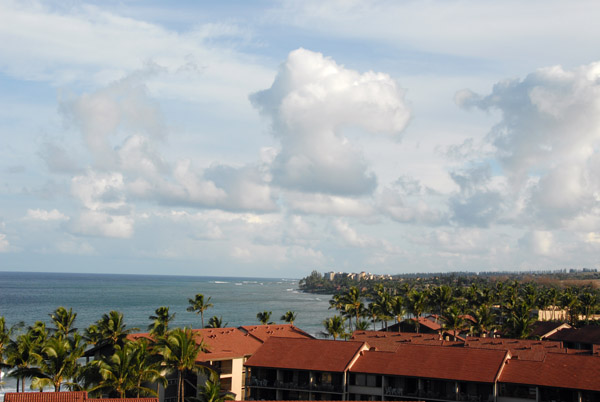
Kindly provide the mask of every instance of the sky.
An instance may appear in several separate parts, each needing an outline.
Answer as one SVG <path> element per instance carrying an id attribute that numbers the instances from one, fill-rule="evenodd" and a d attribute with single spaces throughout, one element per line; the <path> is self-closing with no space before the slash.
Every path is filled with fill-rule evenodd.
<path id="1" fill-rule="evenodd" d="M 313 270 L 382 273 L 526 270 L 598 267 L 600 253 L 600 61 L 599 1 L 510 0 L 340 1 L 144 1 L 140 0 L 66 1 L 0 0 L 0 271 L 31 271 L 281 277 L 301 278 Z"/>

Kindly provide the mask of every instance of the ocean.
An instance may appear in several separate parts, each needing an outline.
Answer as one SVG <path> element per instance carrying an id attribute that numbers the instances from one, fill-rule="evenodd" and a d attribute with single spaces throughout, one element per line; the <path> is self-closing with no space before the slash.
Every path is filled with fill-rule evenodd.
<path id="1" fill-rule="evenodd" d="M 49 314 L 61 305 L 77 313 L 76 326 L 81 330 L 100 319 L 103 314 L 113 310 L 123 312 L 126 326 L 138 328 L 145 332 L 150 322 L 149 318 L 159 306 L 167 306 L 176 316 L 170 327 L 201 327 L 200 316 L 186 310 L 189 298 L 193 298 L 198 293 L 204 294 L 214 306 L 204 313 L 205 326 L 212 315 L 222 316 L 223 322 L 232 327 L 259 324 L 255 314 L 264 311 L 272 311 L 271 321 L 282 324 L 281 315 L 290 309 L 298 314 L 294 325 L 317 337 L 322 330 L 322 321 L 335 313 L 329 307 L 330 295 L 318 295 L 299 292 L 297 279 L 172 276 L 142 275 L 88 274 L 0 272 L 0 315 L 4 317 L 9 325 L 22 321 L 28 326 L 39 320 L 49 322 Z M 12 379 L 4 378 L 6 384 L 0 394 L 14 390 Z"/>

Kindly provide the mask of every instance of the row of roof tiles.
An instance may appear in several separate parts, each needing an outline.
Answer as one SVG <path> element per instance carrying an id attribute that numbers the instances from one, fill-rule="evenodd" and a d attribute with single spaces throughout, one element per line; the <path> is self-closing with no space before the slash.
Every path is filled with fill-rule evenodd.
<path id="1" fill-rule="evenodd" d="M 4 402 L 91 402 L 95 401 L 100 402 L 158 402 L 158 398 L 116 398 L 94 399 L 89 399 L 86 391 L 73 391 L 71 392 L 32 392 L 10 393 L 6 393 L 4 396 Z"/>
<path id="2" fill-rule="evenodd" d="M 381 341 L 395 339 L 391 337 L 377 337 L 367 331 L 362 333 L 369 339 L 362 339 L 359 332 L 354 340 L 346 342 L 310 339 L 288 339 L 272 337 L 247 361 L 246 366 L 336 372 L 350 372 L 488 383 L 501 382 L 600 391 L 600 357 L 551 352 L 556 345 L 544 348 L 544 342 L 489 339 L 482 338 L 465 347 L 451 347 L 456 345 L 448 344 L 443 346 L 424 343 L 402 342 L 393 345 Z"/>
<path id="3" fill-rule="evenodd" d="M 297 338 L 312 339 L 312 336 L 298 328 L 290 324 L 277 324 L 275 325 L 259 325 L 223 328 L 216 328 L 194 329 L 193 331 L 198 340 L 202 340 L 205 344 L 208 350 L 199 353 L 196 360 L 200 362 L 245 357 L 252 355 L 266 340 L 273 336 L 288 338 Z M 133 340 L 141 338 L 151 338 L 148 333 L 138 333 L 128 335 L 129 339 Z"/>

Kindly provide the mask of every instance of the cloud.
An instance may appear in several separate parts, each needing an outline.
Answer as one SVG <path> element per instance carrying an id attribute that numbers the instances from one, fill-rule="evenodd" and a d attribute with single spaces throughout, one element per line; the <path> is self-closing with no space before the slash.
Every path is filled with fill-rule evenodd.
<path id="1" fill-rule="evenodd" d="M 2 233 L 0 233 L 0 252 L 8 252 L 10 248 L 10 244 L 8 240 L 6 235 Z"/>
<path id="2" fill-rule="evenodd" d="M 96 250 L 87 242 L 80 241 L 76 239 L 69 238 L 60 241 L 56 244 L 56 248 L 59 252 L 64 254 L 83 255 L 97 255 Z"/>
<path id="3" fill-rule="evenodd" d="M 77 176 L 72 179 L 71 189 L 72 193 L 82 204 L 83 208 L 79 216 L 73 219 L 69 226 L 73 232 L 86 235 L 122 238 L 130 238 L 133 234 L 134 219 L 131 215 L 131 208 L 128 204 L 123 190 L 124 186 L 123 176 L 119 173 L 98 173 L 91 171 L 87 175 Z"/>
<path id="4" fill-rule="evenodd" d="M 448 224 L 448 214 L 444 209 L 435 206 L 440 203 L 440 195 L 422 185 L 419 180 L 413 178 L 408 176 L 402 176 L 390 185 L 383 188 L 377 202 L 380 211 L 395 221 L 403 223 L 413 223 L 429 225 L 441 225 Z"/>
<path id="5" fill-rule="evenodd" d="M 82 134 L 87 146 L 94 159 L 95 166 L 104 169 L 111 169 L 118 163 L 127 162 L 127 159 L 119 158 L 119 153 L 112 143 L 115 139 L 126 137 L 137 132 L 149 138 L 160 139 L 166 137 L 166 128 L 158 105 L 150 98 L 143 80 L 147 73 L 143 72 L 138 72 L 130 75 L 92 93 L 85 93 L 78 96 L 62 99 L 60 108 L 65 116 L 65 120 L 77 127 Z M 140 146 L 139 135 L 133 137 L 133 142 L 137 138 L 137 144 L 131 144 L 125 143 L 120 151 L 127 156 L 128 147 Z"/>
<path id="6" fill-rule="evenodd" d="M 213 182 L 225 191 L 228 196 L 227 200 L 221 204 L 221 208 L 233 210 L 248 210 L 270 212 L 277 210 L 278 208 L 274 200 L 269 183 L 264 180 L 264 177 L 259 167 L 247 166 L 240 168 L 235 168 L 224 165 L 214 165 L 205 170 L 205 177 Z"/>
<path id="7" fill-rule="evenodd" d="M 422 2 L 392 2 L 385 0 L 377 0 L 368 2 L 352 1 L 331 1 L 308 0 L 279 4 L 266 14 L 269 20 L 287 27 L 292 26 L 308 30 L 314 34 L 347 41 L 353 44 L 373 43 L 380 47 L 386 45 L 390 47 L 391 51 L 416 53 L 412 60 L 425 61 L 417 66 L 448 70 L 459 59 L 461 73 L 467 70 L 478 72 L 493 63 L 495 71 L 502 65 L 516 61 L 521 65 L 528 62 L 546 64 L 555 62 L 558 55 L 581 63 L 594 53 L 597 46 L 595 40 L 600 34 L 600 29 L 589 16 L 600 12 L 600 7 L 595 1 L 585 1 L 574 4 L 555 0 L 545 1 L 542 8 L 538 2 L 525 2 L 510 0 L 499 3 L 472 1 L 449 2 L 441 0 Z"/>
<path id="8" fill-rule="evenodd" d="M 376 186 L 376 179 L 359 151 L 340 133 L 344 127 L 360 127 L 370 132 L 378 132 L 396 135 L 404 129 L 411 115 L 404 100 L 404 92 L 390 76 L 382 73 L 368 72 L 362 74 L 344 67 L 318 53 L 303 49 L 299 49 L 290 53 L 287 59 L 281 66 L 271 88 L 253 94 L 249 97 L 253 105 L 272 121 L 273 134 L 281 143 L 281 149 L 273 162 L 272 171 L 274 184 L 293 190 L 340 195 L 370 194 Z"/>
<path id="9" fill-rule="evenodd" d="M 374 213 L 374 209 L 368 200 L 364 200 L 347 197 L 319 194 L 307 194 L 295 192 L 286 192 L 286 202 L 290 209 L 296 213 L 322 215 L 347 216 L 369 216 Z"/>
<path id="10" fill-rule="evenodd" d="M 25 218 L 29 220 L 50 221 L 65 221 L 71 219 L 56 209 L 50 211 L 39 209 L 28 209 L 27 213 Z"/>
<path id="11" fill-rule="evenodd" d="M 134 231 L 134 222 L 133 218 L 129 216 L 109 214 L 101 211 L 85 210 L 74 220 L 70 226 L 72 231 L 75 233 L 91 236 L 96 236 L 116 238 L 131 238 Z"/>
<path id="12" fill-rule="evenodd" d="M 333 223 L 333 227 L 336 234 L 348 245 L 354 247 L 360 247 L 362 248 L 372 246 L 376 244 L 375 240 L 366 236 L 362 236 L 358 234 L 354 228 L 350 227 L 348 223 L 340 219 L 336 219 Z"/>
<path id="13" fill-rule="evenodd" d="M 196 24 L 192 30 L 181 32 L 168 29 L 159 25 L 109 12 L 106 8 L 89 5 L 71 5 L 67 7 L 54 7 L 44 2 L 34 1 L 21 2 L 8 0 L 0 3 L 0 52 L 3 56 L 0 69 L 9 75 L 28 80 L 48 81 L 58 85 L 76 82 L 93 83 L 97 85 L 104 85 L 140 68 L 150 61 L 170 71 L 181 78 L 181 82 L 156 83 L 157 89 L 167 92 L 172 96 L 185 97 L 204 92 L 217 95 L 219 101 L 231 100 L 231 95 L 242 88 L 249 93 L 253 78 L 266 77 L 267 70 L 259 67 L 253 59 L 238 52 L 235 48 L 237 44 L 248 40 L 248 32 L 232 24 Z M 215 46 L 213 40 L 228 37 L 228 42 L 221 41 L 219 46 Z M 190 76 L 196 85 L 189 86 Z M 207 79 L 198 80 L 199 75 Z"/>
<path id="14" fill-rule="evenodd" d="M 483 110 L 500 110 L 501 119 L 488 134 L 487 140 L 494 148 L 494 157 L 506 179 L 506 201 L 523 200 L 521 221 L 536 225 L 557 228 L 564 227 L 571 221 L 585 215 L 597 216 L 600 212 L 599 207 L 600 176 L 597 169 L 600 165 L 600 63 L 594 63 L 569 70 L 557 66 L 539 69 L 523 79 L 504 80 L 495 85 L 491 94 L 484 96 L 464 91 L 460 97 L 462 106 L 478 107 Z M 487 204 L 491 209 L 501 212 L 502 197 L 479 185 L 488 178 L 471 175 L 462 184 L 460 176 L 452 176 L 463 190 L 469 185 L 483 188 L 473 193 L 473 201 L 480 205 Z M 490 210 L 489 214 L 483 211 L 483 222 L 492 220 L 497 213 Z M 476 205 L 465 203 L 466 209 L 478 210 Z"/>
<path id="15" fill-rule="evenodd" d="M 553 235 L 551 232 L 545 231 L 533 231 L 525 234 L 518 242 L 519 246 L 525 251 L 529 253 L 532 252 L 537 255 L 544 255 L 558 254 L 558 250 L 555 247 Z"/>
<path id="16" fill-rule="evenodd" d="M 168 205 L 179 205 L 200 208 L 216 208 L 235 211 L 249 210 L 266 212 L 278 209 L 269 185 L 270 177 L 265 171 L 264 162 L 237 167 L 220 164 L 214 164 L 206 168 L 195 164 L 189 159 L 168 160 L 158 151 L 168 135 L 160 107 L 148 92 L 144 81 L 153 71 L 140 71 L 93 92 L 71 97 L 61 102 L 61 109 L 67 122 L 76 128 L 84 138 L 87 149 L 92 157 L 92 172 L 118 173 L 123 184 L 116 190 L 124 197 Z"/>
<path id="17" fill-rule="evenodd" d="M 59 173 L 77 173 L 81 172 L 81 168 L 78 163 L 66 149 L 58 144 L 50 141 L 47 141 L 42 144 L 38 153 L 40 157 L 44 160 L 49 171 Z"/>

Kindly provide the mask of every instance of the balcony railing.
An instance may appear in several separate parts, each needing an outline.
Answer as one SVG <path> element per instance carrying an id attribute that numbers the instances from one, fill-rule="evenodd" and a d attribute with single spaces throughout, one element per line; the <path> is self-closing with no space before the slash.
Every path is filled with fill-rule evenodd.
<path id="1" fill-rule="evenodd" d="M 457 395 L 453 393 L 448 394 L 448 393 L 437 392 L 429 390 L 416 390 L 412 392 L 406 392 L 403 388 L 387 387 L 384 390 L 384 396 L 418 397 L 425 399 L 445 400 L 454 401 L 483 402 L 488 402 L 488 398 L 483 396 L 460 393 Z"/>
<path id="2" fill-rule="evenodd" d="M 252 376 L 250 379 L 250 386 L 266 388 L 271 388 L 295 390 L 313 390 L 322 392 L 343 393 L 343 388 L 341 385 L 337 385 L 326 383 L 305 383 L 285 382 L 278 380 L 271 381 L 271 380 L 257 378 Z"/>

